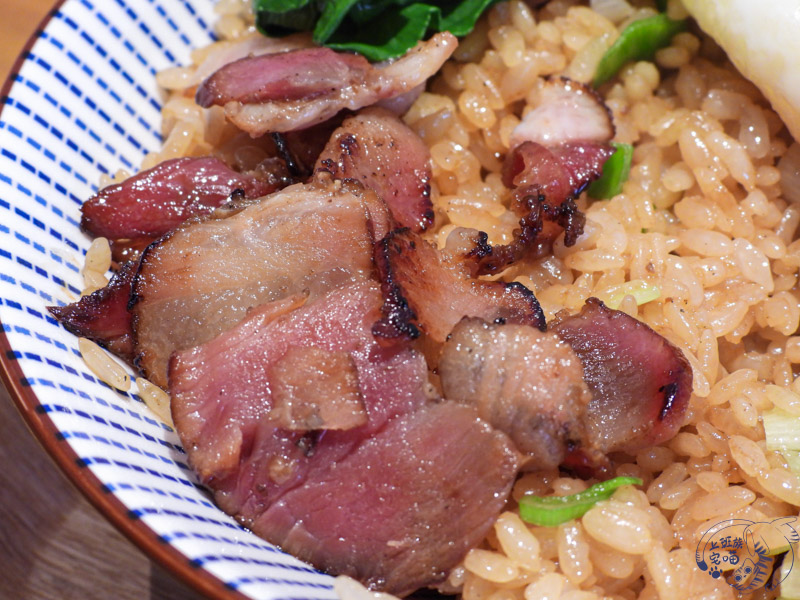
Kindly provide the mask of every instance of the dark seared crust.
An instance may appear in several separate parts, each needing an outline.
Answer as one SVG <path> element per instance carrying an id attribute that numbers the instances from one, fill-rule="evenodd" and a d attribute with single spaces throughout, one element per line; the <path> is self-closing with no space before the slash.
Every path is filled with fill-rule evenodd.
<path id="1" fill-rule="evenodd" d="M 540 195 L 536 197 L 528 196 L 522 201 L 530 206 L 530 211 L 519 220 L 520 227 L 513 231 L 513 240 L 508 244 L 493 246 L 487 242 L 488 236 L 483 232 L 478 232 L 474 246 L 463 255 L 466 260 L 474 263 L 476 275 L 494 274 L 523 259 L 531 252 L 535 250 L 539 242 L 552 240 L 543 240 L 541 236 L 546 221 L 559 225 L 564 231 L 564 242 L 567 247 L 572 246 L 583 232 L 586 217 L 578 208 L 573 199 L 569 197 L 560 205 L 552 206 L 544 202 L 544 196 Z"/>
<path id="2" fill-rule="evenodd" d="M 475 240 L 475 246 L 465 253 L 464 258 L 471 260 L 483 261 L 485 259 L 493 255 L 494 249 L 492 245 L 488 243 L 488 234 L 482 231 L 478 231 Z"/>
<path id="3" fill-rule="evenodd" d="M 681 427 L 692 389 L 692 369 L 680 350 L 648 326 L 623 312 L 610 309 L 596 298 L 589 298 L 579 314 L 558 319 L 552 326 L 552 330 L 570 345 L 583 362 L 585 379 L 593 395 L 585 420 L 591 446 L 607 453 L 621 450 L 631 452 L 669 440 Z"/>
<path id="4" fill-rule="evenodd" d="M 677 381 L 673 381 L 660 387 L 658 391 L 663 392 L 664 398 L 662 408 L 658 417 L 659 421 L 663 421 L 668 417 L 671 410 L 678 398 L 680 391 L 680 386 Z"/>
<path id="5" fill-rule="evenodd" d="M 543 208 L 547 219 L 556 223 L 564 229 L 564 243 L 566 247 L 572 247 L 583 232 L 585 224 L 585 216 L 576 205 L 573 197 L 568 197 L 559 205 L 555 207 L 545 204 Z"/>
<path id="6" fill-rule="evenodd" d="M 136 265 L 136 268 L 133 276 L 130 295 L 128 300 L 127 309 L 131 312 L 142 297 L 138 291 L 140 280 L 140 275 L 149 255 L 159 246 L 168 240 L 172 234 L 169 234 L 148 244 L 142 252 L 140 260 Z M 135 322 L 136 320 L 134 316 L 133 322 L 134 340 L 136 331 Z"/>
<path id="7" fill-rule="evenodd" d="M 527 300 L 530 307 L 531 318 L 528 324 L 537 328 L 543 332 L 547 331 L 547 325 L 544 313 L 537 299 L 532 291 L 521 283 L 515 281 L 513 282 L 504 282 L 505 289 Z"/>
<path id="8" fill-rule="evenodd" d="M 127 309 L 131 315 L 131 325 L 133 345 L 133 365 L 144 375 L 142 364 L 144 354 L 138 341 L 137 331 L 137 327 L 139 319 L 134 309 L 143 296 L 139 293 L 140 287 L 140 275 L 149 255 L 159 246 L 172 236 L 169 234 L 151 243 L 142 251 L 140 260 L 138 262 L 133 276 L 128 300 Z"/>
<path id="9" fill-rule="evenodd" d="M 338 179 L 353 178 L 376 193 L 386 203 L 398 227 L 408 227 L 416 232 L 425 231 L 434 221 L 434 211 L 430 197 L 431 187 L 430 155 L 427 148 L 417 135 L 395 116 L 387 111 L 377 108 L 371 108 L 344 120 L 341 127 L 334 132 L 320 156 L 316 166 L 316 171 L 326 171 Z"/>
<path id="10" fill-rule="evenodd" d="M 408 230 L 404 228 L 390 232 L 383 240 L 375 244 L 374 259 L 384 301 L 381 310 L 383 317 L 371 327 L 373 335 L 379 340 L 395 340 L 400 338 L 415 339 L 420 336 L 420 330 L 414 323 L 418 318 L 407 302 L 393 272 L 390 257 L 392 252 L 403 253 L 403 240 L 394 240 L 397 235 Z M 410 250 L 414 250 L 412 241 Z"/>
<path id="11" fill-rule="evenodd" d="M 612 134 L 609 139 L 612 139 L 616 133 L 616 129 L 613 118 L 613 114 L 611 110 L 605 102 L 601 94 L 591 85 L 570 78 L 562 75 L 560 76 L 550 76 L 546 78 L 549 81 L 559 80 L 566 85 L 582 90 L 581 92 L 591 97 L 599 107 L 601 107 L 607 116 L 608 120 L 608 124 Z"/>
<path id="12" fill-rule="evenodd" d="M 543 196 L 534 197 L 530 195 L 526 200 L 531 210 L 519 220 L 520 227 L 513 231 L 513 240 L 508 244 L 492 246 L 487 243 L 480 243 L 471 251 L 467 254 L 466 258 L 477 262 L 477 275 L 493 274 L 522 259 L 535 244 L 543 228 L 543 216 L 545 205 Z"/>
<path id="13" fill-rule="evenodd" d="M 310 176 L 311 170 L 297 158 L 284 134 L 278 132 L 270 134 L 275 144 L 279 157 L 283 159 L 291 175 L 299 179 L 304 180 Z"/>
<path id="14" fill-rule="evenodd" d="M 52 306 L 47 308 L 62 324 L 69 331 L 77 336 L 90 339 L 129 362 L 133 359 L 134 348 L 130 314 L 127 309 L 128 301 L 137 264 L 136 262 L 130 262 L 125 264 L 115 273 L 107 286 L 83 297 L 77 302 L 64 306 Z"/>
<path id="15" fill-rule="evenodd" d="M 408 338 L 413 339 L 422 333 L 435 342 L 443 342 L 450 331 L 465 316 L 479 317 L 489 322 L 506 322 L 530 325 L 544 330 L 546 326 L 543 312 L 533 293 L 521 284 L 479 280 L 470 277 L 462 262 L 448 262 L 436 248 L 409 229 L 403 228 L 392 232 L 376 246 L 375 264 L 384 297 L 383 316 L 373 328 L 373 334 L 384 339 Z"/>
<path id="16" fill-rule="evenodd" d="M 613 151 L 609 145 L 590 142 L 569 143 L 551 149 L 530 141 L 519 145 L 506 158 L 503 168 L 503 179 L 506 186 L 514 188 L 511 207 L 520 218 L 519 227 L 513 231 L 513 239 L 509 244 L 493 246 L 488 244 L 485 234 L 480 234 L 473 240 L 474 246 L 463 254 L 463 258 L 470 263 L 473 273 L 477 275 L 494 274 L 534 253 L 546 250 L 563 229 L 565 246 L 573 246 L 583 232 L 585 217 L 574 201 L 590 183 L 600 176 L 604 162 Z"/>

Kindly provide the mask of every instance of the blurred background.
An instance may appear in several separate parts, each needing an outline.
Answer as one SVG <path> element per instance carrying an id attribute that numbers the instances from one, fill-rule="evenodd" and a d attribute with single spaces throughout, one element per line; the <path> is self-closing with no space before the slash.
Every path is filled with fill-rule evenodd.
<path id="1" fill-rule="evenodd" d="M 0 383 L 0 549 L 3 565 L 0 580 L 0 598 L 34 600 L 181 600 L 200 599 L 199 595 L 154 564 L 97 512 L 61 473 L 27 428 L 4 387 Z M 55 0 L 0 0 L 0 82 L 5 82 L 25 44 L 56 4 Z"/>

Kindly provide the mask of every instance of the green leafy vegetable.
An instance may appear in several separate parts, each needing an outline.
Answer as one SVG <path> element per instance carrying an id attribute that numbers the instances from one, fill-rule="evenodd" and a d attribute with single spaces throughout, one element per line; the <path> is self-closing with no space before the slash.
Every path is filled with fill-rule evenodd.
<path id="1" fill-rule="evenodd" d="M 618 143 L 611 143 L 617 149 L 612 156 L 608 158 L 603 166 L 601 177 L 590 185 L 587 191 L 590 196 L 597 199 L 606 199 L 611 198 L 621 192 L 624 182 L 628 179 L 630 171 L 633 151 L 633 146 L 628 144 Z"/>
<path id="2" fill-rule="evenodd" d="M 324 4 L 321 15 L 313 31 L 313 37 L 315 42 L 320 43 L 325 43 L 339 27 L 350 9 L 357 3 L 357 0 L 327 0 Z"/>
<path id="3" fill-rule="evenodd" d="M 536 496 L 524 496 L 519 502 L 520 515 L 523 520 L 538 526 L 555 526 L 582 516 L 593 506 L 598 502 L 610 498 L 619 487 L 626 485 L 642 485 L 642 480 L 634 477 L 617 477 L 610 480 L 593 485 L 583 492 L 567 496 L 540 497 Z"/>
<path id="4" fill-rule="evenodd" d="M 254 7 L 256 15 L 256 25 L 264 34 L 272 36 L 280 36 L 299 31 L 312 30 L 319 17 L 321 8 L 317 2 L 308 0 L 254 0 Z"/>
<path id="5" fill-rule="evenodd" d="M 497 0 L 453 0 L 430 2 L 406 0 L 254 0 L 257 26 L 267 35 L 282 35 L 295 31 L 311 31 L 315 42 L 340 50 L 357 51 L 375 62 L 403 55 L 419 41 L 431 33 L 446 30 L 457 36 L 464 36 L 471 32 L 479 16 Z"/>
<path id="6" fill-rule="evenodd" d="M 685 21 L 672 20 L 664 14 L 659 14 L 651 17 L 635 21 L 623 30 L 616 42 L 609 48 L 598 64 L 593 83 L 596 88 L 612 78 L 628 61 L 652 59 L 657 50 L 668 45 L 674 35 L 685 29 L 686 25 Z"/>
<path id="7" fill-rule="evenodd" d="M 335 36 L 327 41 L 326 45 L 336 50 L 355 51 L 374 61 L 380 61 L 402 55 L 424 37 L 430 26 L 433 15 L 430 5 L 412 4 L 403 8 L 393 7 L 381 15 L 385 18 L 375 20 L 374 24 L 366 26 L 351 34 L 337 32 Z"/>

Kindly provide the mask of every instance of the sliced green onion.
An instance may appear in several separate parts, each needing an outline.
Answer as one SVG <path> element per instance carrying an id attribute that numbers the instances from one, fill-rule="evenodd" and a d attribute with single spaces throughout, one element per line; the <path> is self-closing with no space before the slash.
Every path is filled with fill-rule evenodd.
<path id="1" fill-rule="evenodd" d="M 790 470 L 797 474 L 800 474 L 800 451 L 783 449 L 779 450 L 786 461 L 788 466 Z"/>
<path id="2" fill-rule="evenodd" d="M 629 144 L 611 142 L 616 149 L 614 153 L 606 161 L 603 166 L 601 177 L 592 183 L 588 188 L 588 193 L 592 198 L 599 199 L 608 199 L 613 197 L 621 192 L 624 182 L 628 179 L 630 172 L 633 150 L 633 146 Z"/>
<path id="3" fill-rule="evenodd" d="M 633 296 L 639 306 L 657 299 L 661 296 L 660 289 L 655 285 L 640 279 L 636 279 L 608 288 L 596 295 L 607 307 L 617 310 L 627 294 Z"/>
<path id="4" fill-rule="evenodd" d="M 766 436 L 766 446 L 768 450 L 785 450 L 800 451 L 800 417 L 785 412 L 779 409 L 773 409 L 763 414 L 762 418 Z"/>
<path id="5" fill-rule="evenodd" d="M 786 461 L 791 471 L 800 475 L 800 417 L 776 408 L 764 413 L 762 417 L 765 433 L 767 450 L 778 450 Z M 768 386 L 768 397 L 778 392 L 772 388 L 776 386 Z"/>
<path id="6" fill-rule="evenodd" d="M 556 526 L 582 516 L 593 506 L 598 502 L 610 498 L 617 489 L 625 485 L 642 485 L 642 480 L 634 477 L 617 477 L 610 480 L 596 484 L 581 492 L 566 496 L 541 497 L 537 496 L 524 496 L 519 503 L 520 516 L 525 521 L 540 526 Z"/>
<path id="7" fill-rule="evenodd" d="M 668 45 L 675 34 L 685 29 L 686 25 L 685 21 L 672 20 L 664 14 L 659 14 L 654 16 L 635 21 L 623 30 L 619 37 L 603 56 L 598 65 L 593 82 L 596 88 L 614 77 L 625 64 L 631 61 L 652 59 L 657 50 Z"/>

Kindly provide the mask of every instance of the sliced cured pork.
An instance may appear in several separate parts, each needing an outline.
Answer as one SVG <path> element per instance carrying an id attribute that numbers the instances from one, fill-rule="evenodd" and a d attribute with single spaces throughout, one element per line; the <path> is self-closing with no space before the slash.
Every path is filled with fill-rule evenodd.
<path id="1" fill-rule="evenodd" d="M 365 191 L 359 184 L 343 184 L 321 175 L 310 184 L 291 186 L 225 219 L 210 219 L 184 226 L 152 246 L 144 253 L 133 287 L 133 320 L 138 366 L 155 384 L 167 387 L 166 365 L 173 351 L 195 346 L 210 340 L 245 317 L 250 308 L 306 290 L 312 300 L 336 287 L 372 277 L 373 235 L 383 235 L 388 217 L 384 206 L 371 191 Z"/>
<path id="2" fill-rule="evenodd" d="M 337 179 L 349 178 L 357 180 L 377 193 L 387 205 L 395 221 L 401 226 L 418 232 L 432 226 L 434 215 L 430 194 L 431 167 L 429 150 L 423 141 L 399 119 L 386 110 L 371 108 L 345 120 L 340 128 L 334 132 L 318 160 L 316 168 L 328 171 Z"/>
<path id="3" fill-rule="evenodd" d="M 546 80 L 539 91 L 539 100 L 534 108 L 525 115 L 520 123 L 512 132 L 509 142 L 511 149 L 527 141 L 535 142 L 547 147 L 552 147 L 578 141 L 608 142 L 612 139 L 615 131 L 611 113 L 600 96 L 588 85 L 563 77 L 553 77 Z"/>
<path id="4" fill-rule="evenodd" d="M 134 346 L 131 319 L 128 307 L 133 279 L 137 268 L 137 262 L 130 262 L 122 266 L 118 272 L 114 274 L 107 286 L 83 297 L 78 301 L 65 306 L 52 306 L 47 308 L 64 326 L 67 330 L 80 337 L 88 338 L 127 360 L 131 361 L 134 356 Z"/>
<path id="5" fill-rule="evenodd" d="M 645 324 L 620 311 L 609 309 L 599 300 L 590 297 L 579 314 L 558 320 L 552 327 L 552 331 L 571 346 L 583 363 L 584 377 L 593 395 L 584 419 L 588 444 L 607 453 L 619 450 L 634 452 L 645 447 L 659 444 L 673 437 L 681 426 L 692 388 L 692 370 L 681 351 Z"/>
<path id="6" fill-rule="evenodd" d="M 473 408 L 450 403 L 430 404 L 427 389 L 427 369 L 423 357 L 403 345 L 379 346 L 371 335 L 371 325 L 378 316 L 382 297 L 376 284 L 365 282 L 336 290 L 315 302 L 282 315 L 265 305 L 241 323 L 202 346 L 176 353 L 170 362 L 170 388 L 174 419 L 192 466 L 213 491 L 220 506 L 258 534 L 325 571 L 352 575 L 375 587 L 400 595 L 438 582 L 483 538 L 505 503 L 517 471 L 518 456 L 507 437 L 479 420 Z M 276 413 L 276 374 L 281 362 L 299 354 L 349 355 L 357 374 L 357 385 L 368 421 L 345 429 L 287 429 L 282 415 Z"/>
<path id="7" fill-rule="evenodd" d="M 282 37 L 269 37 L 255 31 L 250 34 L 234 40 L 219 41 L 213 45 L 191 77 L 189 86 L 197 86 L 214 73 L 226 65 L 244 58 L 284 52 L 306 48 L 310 48 L 314 46 L 312 38 L 308 33 L 301 33 L 293 34 Z"/>
<path id="8" fill-rule="evenodd" d="M 378 316 L 381 298 L 376 284 L 366 281 L 332 291 L 302 308 L 282 300 L 261 305 L 239 324 L 202 345 L 175 353 L 169 365 L 169 389 L 172 396 L 173 417 L 193 467 L 204 481 L 217 491 L 225 508 L 249 522 L 259 506 L 277 498 L 290 483 L 303 479 L 322 453 L 330 459 L 383 426 L 388 419 L 419 407 L 426 401 L 425 386 L 427 370 L 421 356 L 401 347 L 379 348 L 370 334 L 370 326 Z M 284 385 L 291 358 L 312 353 L 347 357 L 356 372 L 355 382 L 347 382 L 348 391 L 356 391 L 368 420 L 354 428 L 326 431 L 320 438 L 305 433 L 321 428 L 286 427 Z M 309 394 L 295 394 L 295 402 L 312 400 Z"/>
<path id="9" fill-rule="evenodd" d="M 604 163 L 615 151 L 609 143 L 615 132 L 610 112 L 594 91 L 583 85 L 565 78 L 551 78 L 543 84 L 538 105 L 526 115 L 510 137 L 511 149 L 504 161 L 503 180 L 506 186 L 513 189 L 511 208 L 521 219 L 509 245 L 489 245 L 486 235 L 476 231 L 456 233 L 454 251 L 473 263 L 473 272 L 478 275 L 496 273 L 542 248 L 546 249 L 563 230 L 565 245 L 572 246 L 582 233 L 585 219 L 574 201 L 590 183 L 600 177 Z"/>
<path id="10" fill-rule="evenodd" d="M 191 216 L 208 214 L 229 200 L 233 194 L 247 198 L 258 198 L 285 186 L 278 180 L 235 172 L 219 159 L 212 157 L 193 158 L 188 157 L 168 160 L 148 170 L 139 173 L 118 184 L 108 186 L 82 204 L 81 227 L 93 236 L 101 236 L 113 240 L 152 241 L 179 226 Z"/>
<path id="11" fill-rule="evenodd" d="M 488 323 L 480 319 L 468 318 L 458 323 L 445 342 L 438 365 L 443 394 L 448 399 L 476 407 L 480 417 L 509 436 L 519 450 L 529 456 L 529 468 L 544 469 L 558 467 L 565 459 L 569 447 L 584 442 L 583 417 L 591 395 L 584 381 L 582 364 L 569 345 L 552 333 L 546 333 L 526 325 Z"/>
<path id="12" fill-rule="evenodd" d="M 431 244 L 407 229 L 392 231 L 376 246 L 375 261 L 385 299 L 382 318 L 373 329 L 374 334 L 384 339 L 393 339 L 401 337 L 416 338 L 423 332 L 433 342 L 443 343 L 456 324 L 465 316 L 478 317 L 490 322 L 499 321 L 530 325 L 545 330 L 545 320 L 541 307 L 532 292 L 520 284 L 473 279 L 459 261 L 449 261 Z"/>
<path id="13" fill-rule="evenodd" d="M 256 137 L 268 132 L 283 132 L 302 129 L 329 119 L 342 110 L 356 110 L 383 100 L 403 95 L 423 83 L 441 67 L 457 46 L 457 38 L 444 31 L 423 42 L 395 61 L 376 66 L 371 65 L 360 55 L 335 52 L 327 48 L 311 48 L 244 58 L 222 67 L 199 86 L 196 95 L 197 104 L 206 108 L 215 105 L 224 107 L 226 116 L 238 127 Z"/>
<path id="14" fill-rule="evenodd" d="M 428 406 L 390 422 L 386 427 L 336 463 L 323 474 L 288 492 L 255 522 L 254 531 L 289 552 L 327 572 L 350 575 L 371 587 L 401 596 L 443 581 L 469 550 L 481 542 L 505 504 L 517 471 L 517 455 L 507 437 L 477 418 L 474 408 L 449 402 Z"/>

